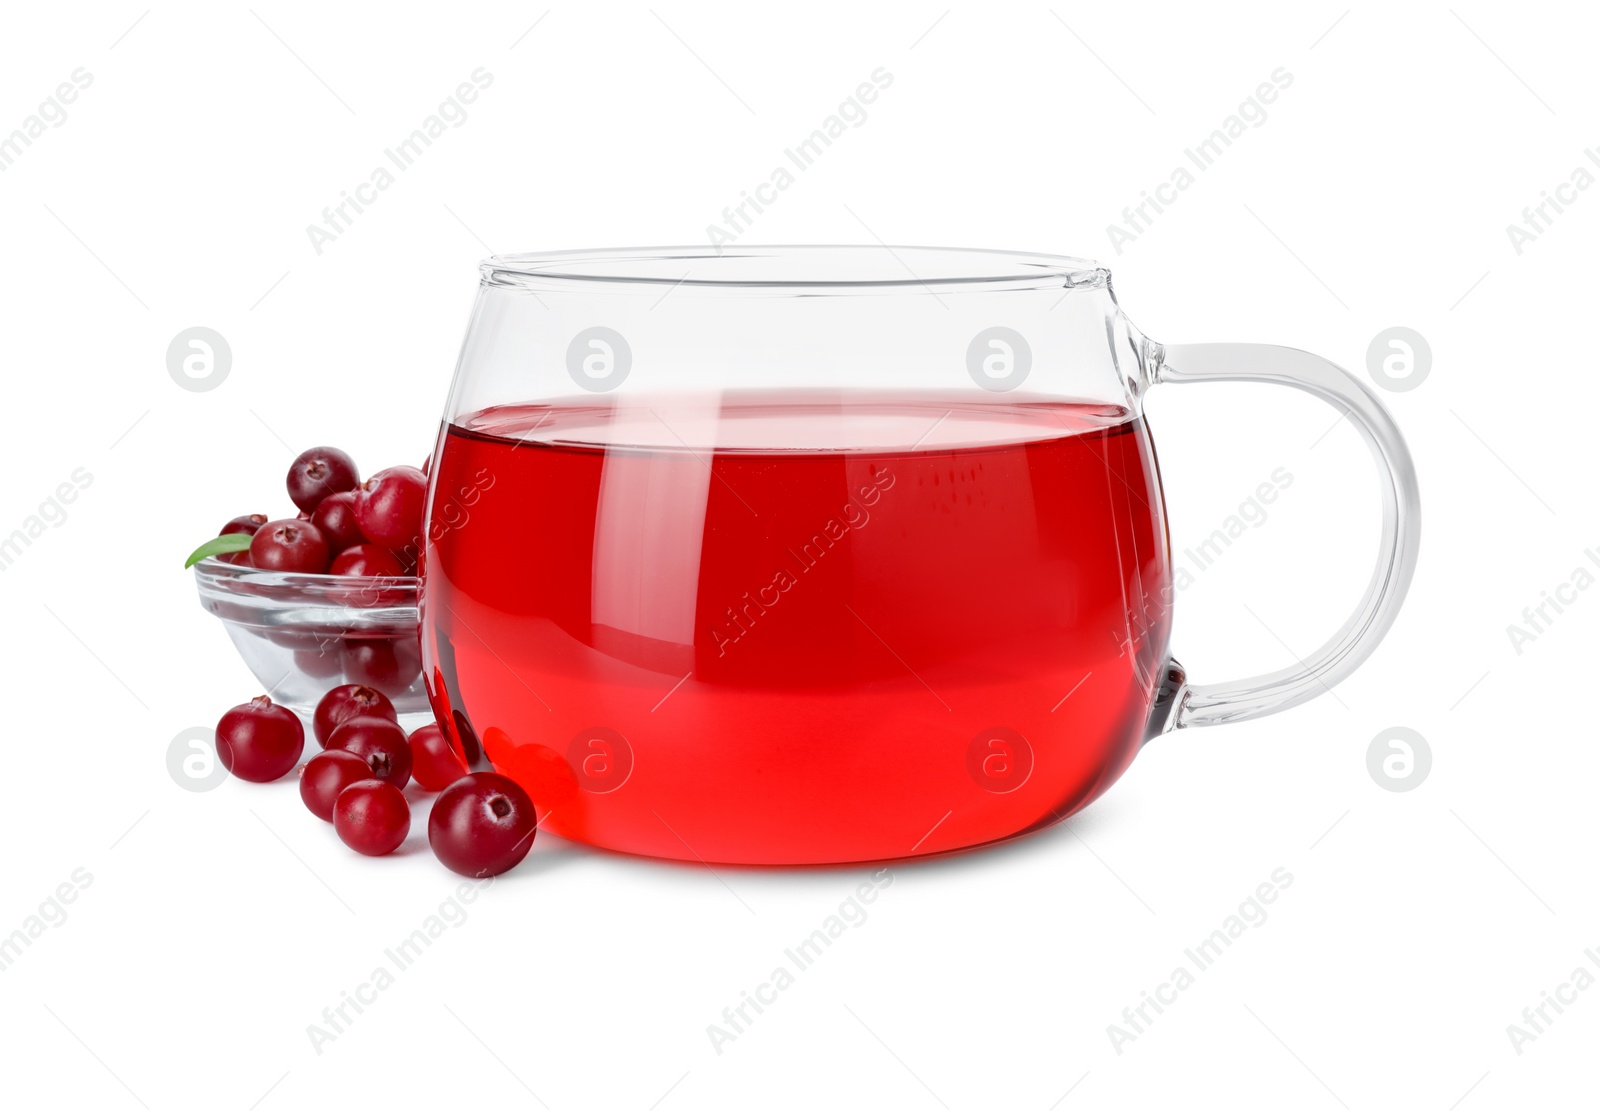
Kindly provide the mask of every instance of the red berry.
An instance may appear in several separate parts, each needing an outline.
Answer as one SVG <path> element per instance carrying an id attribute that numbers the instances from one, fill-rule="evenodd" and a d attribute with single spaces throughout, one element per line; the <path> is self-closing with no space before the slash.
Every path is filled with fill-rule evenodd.
<path id="1" fill-rule="evenodd" d="M 420 676 L 420 652 L 416 640 L 362 639 L 345 639 L 341 653 L 341 668 L 347 679 L 395 694 L 404 693 Z"/>
<path id="2" fill-rule="evenodd" d="M 358 716 L 373 716 L 397 722 L 396 710 L 388 697 L 378 690 L 360 684 L 346 684 L 331 689 L 318 703 L 313 716 L 313 732 L 319 746 L 326 747 L 331 733 L 339 724 Z"/>
<path id="3" fill-rule="evenodd" d="M 362 486 L 356 505 L 357 520 L 363 533 L 369 541 L 393 549 L 403 548 L 421 538 L 426 497 L 426 478 L 421 471 L 409 466 L 397 466 L 378 472 Z"/>
<path id="4" fill-rule="evenodd" d="M 290 772 L 299 760 L 304 744 L 303 728 L 297 716 L 288 709 L 273 703 L 268 696 L 260 696 L 248 702 L 229 709 L 219 721 L 215 732 L 215 747 L 219 761 L 228 772 L 239 778 L 254 782 L 271 782 Z"/>
<path id="5" fill-rule="evenodd" d="M 332 818 L 339 837 L 347 846 L 364 855 L 379 856 L 392 852 L 404 842 L 409 831 L 410 811 L 404 795 L 394 786 L 379 780 L 370 779 L 354 782 L 337 795 Z"/>
<path id="6" fill-rule="evenodd" d="M 293 658 L 296 669 L 308 676 L 320 679 L 332 679 L 340 674 L 340 661 L 338 648 L 326 649 L 317 649 L 298 649 L 294 651 Z"/>
<path id="7" fill-rule="evenodd" d="M 311 629 L 286 625 L 269 626 L 260 631 L 260 635 L 272 644 L 284 649 L 299 650 L 319 650 L 328 648 L 330 642 L 337 643 L 338 639 Z"/>
<path id="8" fill-rule="evenodd" d="M 537 819 L 533 802 L 517 783 L 497 772 L 483 772 L 468 775 L 453 783 L 438 796 L 431 811 L 428 828 L 430 847 L 443 864 L 459 874 L 477 878 L 493 877 L 513 868 L 526 856 L 534 840 Z"/>
<path id="9" fill-rule="evenodd" d="M 408 741 L 413 757 L 413 778 L 423 789 L 436 792 L 444 789 L 468 773 L 467 765 L 451 746 L 437 724 L 426 724 L 412 732 Z"/>
<path id="10" fill-rule="evenodd" d="M 355 504 L 358 491 L 351 490 L 331 495 L 324 499 L 312 514 L 310 520 L 323 534 L 329 543 L 330 554 L 336 556 L 342 551 L 365 541 L 355 517 Z"/>
<path id="11" fill-rule="evenodd" d="M 324 751 L 312 756 L 300 769 L 299 789 L 302 800 L 315 815 L 326 821 L 332 821 L 336 801 L 340 793 L 353 783 L 374 779 L 371 768 L 364 759 L 345 751 Z"/>
<path id="12" fill-rule="evenodd" d="M 306 573 L 326 573 L 329 559 L 327 543 L 321 532 L 308 522 L 295 519 L 284 519 L 266 523 L 253 536 L 249 550 L 250 561 L 257 567 L 271 570 Z"/>
<path id="13" fill-rule="evenodd" d="M 366 760 L 373 776 L 402 789 L 409 781 L 413 767 L 413 756 L 405 733 L 396 722 L 374 716 L 357 716 L 338 725 L 328 737 L 326 751 L 346 751 Z"/>
<path id="14" fill-rule="evenodd" d="M 313 512 L 323 500 L 334 494 L 355 489 L 360 484 L 360 476 L 352 459 L 344 452 L 332 447 L 318 446 L 303 452 L 292 463 L 286 480 L 289 497 L 299 509 L 309 514 Z"/>
<path id="15" fill-rule="evenodd" d="M 268 522 L 265 514 L 249 514 L 230 519 L 219 531 L 218 536 L 240 533 L 253 535 L 259 528 Z M 249 565 L 249 555 L 247 550 L 221 554 L 215 558 L 225 562 L 241 565 Z"/>
<path id="16" fill-rule="evenodd" d="M 371 577 L 383 576 L 398 577 L 404 574 L 403 564 L 393 552 L 376 545 L 363 543 L 346 548 L 335 557 L 329 568 L 329 574 Z"/>

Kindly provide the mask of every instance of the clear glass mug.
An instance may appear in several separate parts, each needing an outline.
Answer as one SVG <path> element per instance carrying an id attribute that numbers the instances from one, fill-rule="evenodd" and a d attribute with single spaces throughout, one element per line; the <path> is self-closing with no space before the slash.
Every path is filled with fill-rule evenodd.
<path id="1" fill-rule="evenodd" d="M 821 246 L 601 251 L 489 258 L 433 458 L 420 599 L 424 679 L 442 727 L 470 760 L 486 759 L 529 790 L 549 831 L 608 849 L 674 859 L 747 864 L 817 864 L 909 858 L 990 843 L 1059 821 L 1107 789 L 1149 737 L 1178 728 L 1250 719 L 1306 701 L 1342 679 L 1370 654 L 1395 617 L 1414 569 L 1420 527 L 1416 481 L 1403 439 L 1371 393 L 1340 367 L 1300 350 L 1255 344 L 1162 345 L 1141 336 L 1116 304 L 1106 268 L 1060 256 L 929 248 Z M 1345 626 L 1313 655 L 1279 672 L 1218 685 L 1191 684 L 1169 650 L 1173 579 L 1161 485 L 1141 402 L 1151 385 L 1217 380 L 1267 381 L 1301 387 L 1349 413 L 1380 467 L 1382 549 L 1370 587 Z"/>

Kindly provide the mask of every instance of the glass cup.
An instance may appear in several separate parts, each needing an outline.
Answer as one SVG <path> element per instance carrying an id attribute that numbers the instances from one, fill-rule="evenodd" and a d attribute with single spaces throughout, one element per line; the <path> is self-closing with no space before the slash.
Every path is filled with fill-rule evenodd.
<path id="1" fill-rule="evenodd" d="M 424 680 L 442 727 L 468 758 L 481 757 L 525 786 L 551 832 L 612 850 L 715 864 L 826 864 L 926 856 L 1002 840 L 1063 819 L 1106 790 L 1149 737 L 1178 728 L 1252 719 L 1305 701 L 1337 683 L 1370 654 L 1395 617 L 1414 569 L 1420 524 L 1415 476 L 1400 433 L 1370 392 L 1340 367 L 1300 350 L 1256 344 L 1161 345 L 1141 335 L 1116 304 L 1105 267 L 1068 257 L 954 249 L 821 246 L 630 250 L 496 257 L 483 262 L 480 288 L 434 455 L 420 605 Z M 1192 684 L 1168 651 L 1174 583 L 1163 496 L 1142 400 L 1152 385 L 1222 380 L 1278 382 L 1309 390 L 1350 415 L 1379 464 L 1383 515 L 1381 554 L 1367 592 L 1345 626 L 1314 654 L 1276 673 L 1217 685 Z"/>

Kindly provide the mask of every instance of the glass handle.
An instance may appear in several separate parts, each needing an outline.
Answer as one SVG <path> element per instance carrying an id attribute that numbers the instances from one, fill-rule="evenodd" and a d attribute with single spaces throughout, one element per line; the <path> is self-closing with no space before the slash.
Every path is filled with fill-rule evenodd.
<path id="1" fill-rule="evenodd" d="M 1215 381 L 1265 382 L 1293 386 L 1312 393 L 1340 409 L 1355 422 L 1378 463 L 1382 504 L 1382 536 L 1376 569 L 1363 597 L 1348 621 L 1331 639 L 1299 663 L 1273 673 L 1212 685 L 1181 683 L 1167 713 L 1163 730 L 1235 722 L 1283 710 L 1315 697 L 1346 677 L 1372 653 L 1395 619 L 1413 575 L 1420 540 L 1420 508 L 1417 479 L 1410 454 L 1394 422 L 1370 390 L 1340 366 L 1308 352 L 1282 346 L 1259 344 L 1191 344 L 1157 348 L 1153 383 L 1185 383 Z"/>

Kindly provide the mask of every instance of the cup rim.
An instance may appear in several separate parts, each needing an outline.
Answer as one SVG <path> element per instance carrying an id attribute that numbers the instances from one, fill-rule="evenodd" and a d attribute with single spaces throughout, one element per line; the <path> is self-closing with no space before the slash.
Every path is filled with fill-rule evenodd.
<path id="1" fill-rule="evenodd" d="M 837 293 L 854 289 L 909 288 L 936 289 L 957 288 L 1108 289 L 1111 272 L 1094 260 L 1053 254 L 955 247 L 850 244 L 690 246 L 574 250 L 495 255 L 479 263 L 484 286 L 532 288 L 545 291 L 592 289 L 595 285 L 641 285 L 714 289 L 783 289 Z"/>

